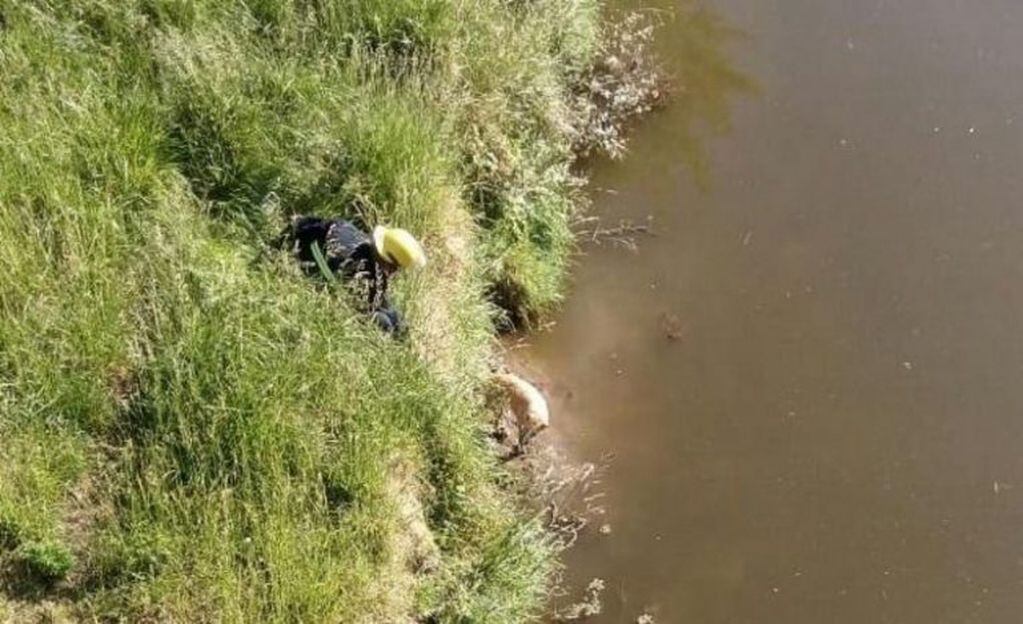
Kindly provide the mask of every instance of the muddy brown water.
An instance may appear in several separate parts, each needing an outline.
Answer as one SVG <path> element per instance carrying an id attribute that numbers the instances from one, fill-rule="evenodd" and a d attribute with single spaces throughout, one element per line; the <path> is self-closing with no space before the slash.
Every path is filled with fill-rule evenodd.
<path id="1" fill-rule="evenodd" d="M 566 604 L 595 576 L 605 580 L 604 613 L 589 622 L 633 622 L 646 611 L 660 623 L 1014 623 L 1023 621 L 1023 3 L 1018 0 L 717 0 L 704 5 L 701 19 L 671 20 L 657 35 L 667 69 L 695 77 L 667 108 L 636 127 L 627 159 L 593 165 L 594 209 L 606 226 L 651 217 L 655 236 L 638 238 L 638 251 L 588 243 L 576 269 L 571 293 L 554 329 L 534 336 L 524 356 L 552 396 L 555 441 L 576 461 L 609 460 L 601 486 L 609 535 L 590 529 L 567 555 Z M 736 88 L 736 71 L 759 85 L 757 94 Z M 743 33 L 721 37 L 720 26 Z"/>

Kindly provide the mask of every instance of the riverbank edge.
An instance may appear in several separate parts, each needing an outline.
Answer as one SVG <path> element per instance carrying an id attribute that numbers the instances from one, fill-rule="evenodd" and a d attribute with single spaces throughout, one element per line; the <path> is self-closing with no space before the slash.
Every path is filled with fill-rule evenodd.
<path id="1" fill-rule="evenodd" d="M 400 3 L 366 2 L 342 13 L 318 3 L 74 2 L 59 10 L 44 3 L 0 3 L 1 114 L 8 148 L 0 159 L 0 263 L 7 277 L 0 289 L 0 400 L 0 617 L 6 620 L 151 619 L 161 621 L 526 621 L 543 608 L 557 544 L 518 500 L 485 439 L 491 417 L 483 401 L 497 352 L 493 340 L 494 298 L 517 320 L 543 315 L 558 303 L 573 242 L 570 223 L 582 200 L 571 165 L 581 145 L 601 146 L 619 122 L 599 105 L 625 64 L 600 64 L 604 37 L 596 2 L 466 5 L 410 0 Z M 394 294 L 412 329 L 404 344 L 376 334 L 341 290 L 311 284 L 265 244 L 296 211 L 329 214 L 340 207 L 364 220 L 405 226 L 423 237 L 431 261 L 425 272 L 398 280 Z"/>

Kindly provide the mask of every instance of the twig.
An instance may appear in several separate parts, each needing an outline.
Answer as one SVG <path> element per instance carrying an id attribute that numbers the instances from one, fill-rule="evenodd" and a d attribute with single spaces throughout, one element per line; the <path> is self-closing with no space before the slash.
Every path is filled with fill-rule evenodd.
<path id="1" fill-rule="evenodd" d="M 608 242 L 614 245 L 621 246 L 635 252 L 638 248 L 636 237 L 641 234 L 651 236 L 655 235 L 651 227 L 649 217 L 646 223 L 636 223 L 627 219 L 619 220 L 618 225 L 614 227 L 601 227 L 598 218 L 591 217 L 580 222 L 586 224 L 595 222 L 597 224 L 591 229 L 585 229 L 579 232 L 579 237 L 599 245 Z"/>

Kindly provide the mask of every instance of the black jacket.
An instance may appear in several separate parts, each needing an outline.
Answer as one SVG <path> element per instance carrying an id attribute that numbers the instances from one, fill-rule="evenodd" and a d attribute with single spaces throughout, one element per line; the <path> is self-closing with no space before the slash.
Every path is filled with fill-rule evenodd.
<path id="1" fill-rule="evenodd" d="M 318 247 L 329 271 L 364 295 L 370 311 L 386 306 L 386 298 L 388 270 L 381 262 L 370 235 L 350 222 L 342 219 L 324 219 L 319 217 L 303 216 L 296 218 L 281 237 L 281 242 L 290 246 L 292 252 L 305 272 L 310 275 L 318 275 L 322 272 L 317 264 L 313 249 Z"/>

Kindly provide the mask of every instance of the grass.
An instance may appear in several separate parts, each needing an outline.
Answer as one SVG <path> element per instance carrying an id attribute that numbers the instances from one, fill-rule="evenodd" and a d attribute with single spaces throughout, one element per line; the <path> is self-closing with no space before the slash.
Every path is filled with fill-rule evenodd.
<path id="1" fill-rule="evenodd" d="M 544 313 L 557 303 L 572 239 L 568 225 L 577 204 L 578 180 L 570 173 L 575 116 L 569 93 L 600 47 L 597 0 L 247 0 L 0 0 L 0 450 L 0 617 L 135 621 L 521 622 L 539 612 L 554 562 L 550 537 L 500 486 L 501 470 L 484 442 L 486 417 L 481 391 L 488 374 L 497 299 L 520 318 Z M 265 245 L 293 213 L 342 214 L 407 227 L 424 239 L 432 261 L 426 271 L 398 279 L 395 296 L 412 328 L 407 342 L 392 342 L 368 325 L 340 289 L 316 286 Z"/>

